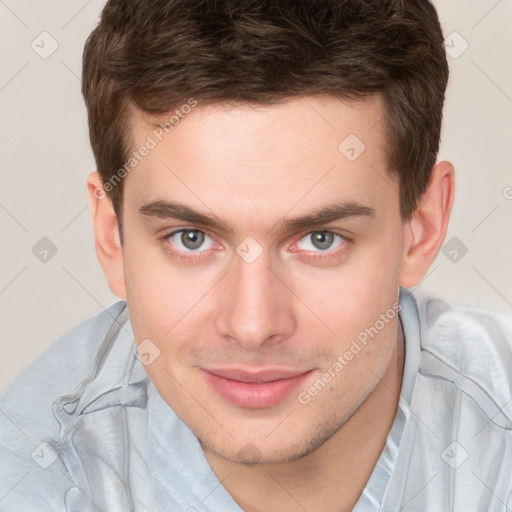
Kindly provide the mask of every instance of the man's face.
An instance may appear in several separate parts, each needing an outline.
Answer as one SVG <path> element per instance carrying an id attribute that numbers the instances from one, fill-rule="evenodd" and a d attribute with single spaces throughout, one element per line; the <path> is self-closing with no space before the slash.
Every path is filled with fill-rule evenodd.
<path id="1" fill-rule="evenodd" d="M 387 173 L 382 102 L 378 97 L 351 106 L 337 99 L 310 97 L 268 107 L 196 107 L 159 141 L 140 113 L 134 113 L 133 151 L 145 144 L 149 134 L 157 144 L 125 179 L 123 215 L 126 294 L 136 343 L 144 341 L 154 360 L 145 368 L 156 389 L 208 449 L 235 462 L 251 454 L 263 462 L 291 460 L 318 447 L 342 426 L 382 378 L 396 349 L 397 315 L 390 314 L 398 297 L 398 281 L 402 260 L 404 228 L 399 213 L 398 180 Z M 367 328 L 374 334 L 355 349 L 353 343 Z M 341 214 L 314 220 L 316 213 L 327 209 Z M 211 219 L 211 224 L 198 217 L 178 218 L 193 211 Z M 310 215 L 308 222 L 290 222 Z M 354 357 L 343 357 L 348 350 Z"/>

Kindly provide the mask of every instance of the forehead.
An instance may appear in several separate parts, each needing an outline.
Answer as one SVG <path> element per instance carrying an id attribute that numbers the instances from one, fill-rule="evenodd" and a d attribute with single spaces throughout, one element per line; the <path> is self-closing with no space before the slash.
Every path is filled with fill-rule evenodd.
<path id="1" fill-rule="evenodd" d="M 132 109 L 131 152 L 137 151 L 151 140 L 150 149 L 129 175 L 125 184 L 125 199 L 139 206 L 155 199 L 180 198 L 192 206 L 227 212 L 227 201 L 246 217 L 272 209 L 290 210 L 297 203 L 305 210 L 329 198 L 352 200 L 378 207 L 379 203 L 394 196 L 398 205 L 396 185 L 387 171 L 387 164 L 383 102 L 379 96 L 349 103 L 336 98 L 311 96 L 291 99 L 281 104 L 267 105 L 232 105 L 219 103 L 182 109 L 178 107 L 168 114 L 155 118 Z M 162 122 L 164 129 L 157 127 Z"/>

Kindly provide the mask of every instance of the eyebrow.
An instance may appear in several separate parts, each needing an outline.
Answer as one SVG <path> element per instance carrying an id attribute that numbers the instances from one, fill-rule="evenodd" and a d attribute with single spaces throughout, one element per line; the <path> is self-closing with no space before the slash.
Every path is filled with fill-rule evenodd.
<path id="1" fill-rule="evenodd" d="M 326 205 L 315 211 L 311 212 L 299 217 L 287 219 L 283 218 L 274 225 L 269 231 L 290 230 L 300 230 L 325 224 L 344 219 L 358 217 L 375 217 L 375 212 L 374 208 L 367 206 L 355 201 L 338 201 Z"/>
<path id="2" fill-rule="evenodd" d="M 144 216 L 155 217 L 163 219 L 179 219 L 194 224 L 200 224 L 213 229 L 219 229 L 228 232 L 235 232 L 232 228 L 221 219 L 213 213 L 209 214 L 202 213 L 176 201 L 162 200 L 158 200 L 144 204 L 138 209 L 139 213 Z"/>
<path id="3" fill-rule="evenodd" d="M 375 209 L 355 201 L 336 201 L 322 207 L 317 210 L 295 218 L 283 218 L 276 222 L 267 232 L 300 230 L 318 226 L 340 220 L 357 217 L 375 217 Z M 165 219 L 177 219 L 192 224 L 198 224 L 211 229 L 234 233 L 235 229 L 213 213 L 203 213 L 176 201 L 164 200 L 157 200 L 145 204 L 139 208 L 139 213 L 144 216 Z"/>

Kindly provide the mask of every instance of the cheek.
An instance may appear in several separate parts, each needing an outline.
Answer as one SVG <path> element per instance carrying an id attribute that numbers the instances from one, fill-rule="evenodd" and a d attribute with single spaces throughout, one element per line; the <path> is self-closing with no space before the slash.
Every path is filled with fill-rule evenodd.
<path id="1" fill-rule="evenodd" d="M 193 272 L 168 261 L 164 250 L 154 247 L 150 250 L 131 251 L 128 246 L 125 262 L 126 288 L 133 332 L 137 345 L 148 338 L 154 346 L 158 357 L 149 365 L 144 368 L 152 381 L 164 383 L 164 387 L 175 386 L 167 371 L 181 381 L 185 376 L 186 371 L 189 366 L 190 352 L 199 339 L 204 339 L 204 330 L 213 328 L 205 314 L 205 308 L 209 303 L 208 291 L 215 285 L 215 275 L 197 267 Z"/>
<path id="2" fill-rule="evenodd" d="M 332 339 L 334 344 L 348 343 L 362 331 L 371 326 L 398 301 L 399 253 L 382 255 L 382 251 L 374 248 L 366 253 L 360 252 L 344 265 L 334 269 L 311 272 L 296 272 L 292 280 L 292 287 L 309 311 L 303 318 L 309 318 L 309 328 L 316 331 L 321 329 Z"/>
<path id="3" fill-rule="evenodd" d="M 144 320 L 153 332 L 159 331 L 161 336 L 199 302 L 210 284 L 212 276 L 207 273 L 206 268 L 195 267 L 192 271 L 184 265 L 180 265 L 172 261 L 159 243 L 152 240 L 145 240 L 143 236 L 138 237 L 134 233 L 126 242 L 124 251 L 125 255 L 125 274 L 127 294 L 131 312 L 137 320 Z"/>
<path id="4" fill-rule="evenodd" d="M 127 299 L 130 310 L 130 317 L 136 342 L 140 343 L 143 339 L 160 340 L 164 338 L 165 334 L 173 325 L 174 312 L 179 311 L 178 304 L 181 293 L 178 289 L 178 284 L 175 279 L 170 281 L 161 263 L 153 258 L 151 252 L 142 250 L 133 251 L 128 244 L 125 250 L 125 272 Z"/>

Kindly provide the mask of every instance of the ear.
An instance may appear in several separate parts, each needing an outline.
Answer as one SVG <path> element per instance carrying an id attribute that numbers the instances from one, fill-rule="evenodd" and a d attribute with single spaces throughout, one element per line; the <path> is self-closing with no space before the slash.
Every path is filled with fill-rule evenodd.
<path id="1" fill-rule="evenodd" d="M 110 288 L 113 293 L 122 300 L 126 300 L 126 293 L 124 267 L 123 251 L 120 239 L 118 221 L 110 199 L 104 190 L 99 173 L 93 172 L 88 175 L 87 182 L 88 195 L 95 236 L 95 248 L 98 259 L 107 279 Z"/>
<path id="2" fill-rule="evenodd" d="M 450 162 L 437 162 L 433 169 L 429 184 L 410 220 L 406 224 L 404 228 L 404 250 L 402 266 L 399 279 L 399 286 L 410 287 L 416 286 L 423 279 L 431 265 L 437 256 L 445 238 L 454 198 L 455 185 L 454 168 Z"/>

